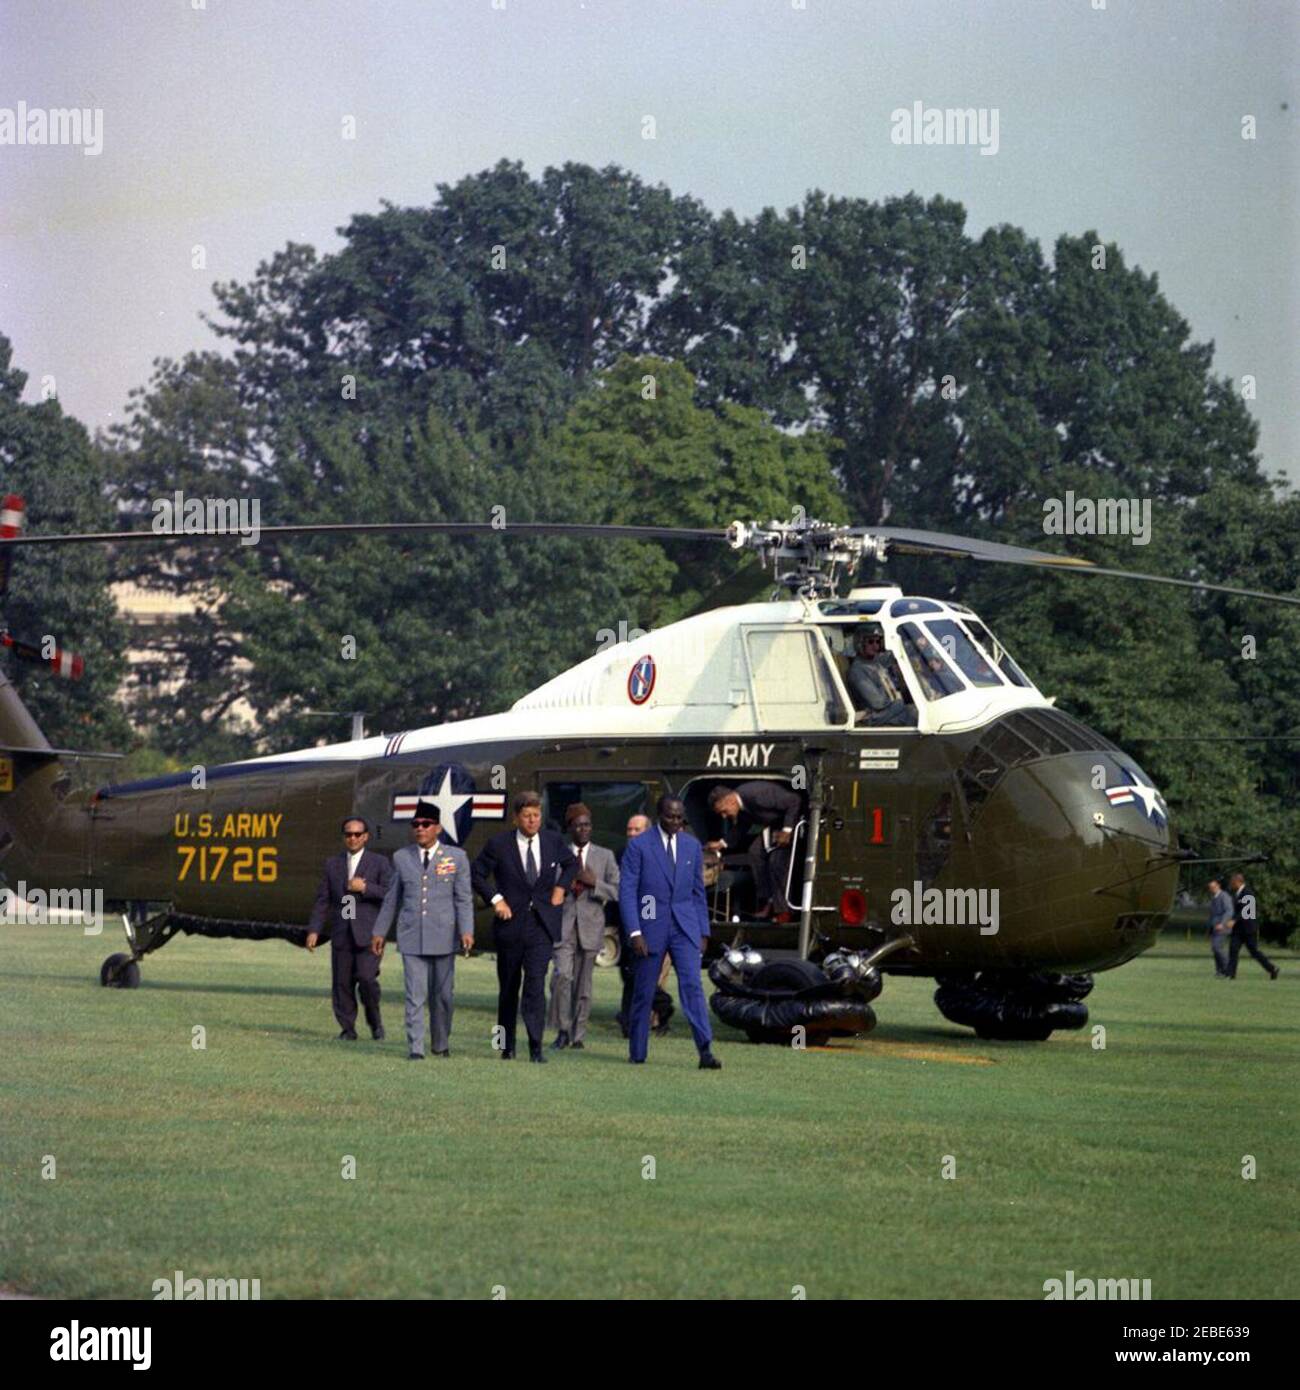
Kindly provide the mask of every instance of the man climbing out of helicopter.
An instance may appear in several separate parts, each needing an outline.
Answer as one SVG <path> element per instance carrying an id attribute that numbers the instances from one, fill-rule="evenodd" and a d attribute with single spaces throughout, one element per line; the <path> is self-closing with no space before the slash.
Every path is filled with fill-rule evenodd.
<path id="1" fill-rule="evenodd" d="M 859 712 L 855 722 L 869 726 L 915 725 L 918 721 L 915 706 L 907 702 L 904 683 L 891 656 L 884 649 L 883 629 L 879 623 L 871 622 L 860 625 L 856 635 L 857 656 L 850 665 L 846 678 L 850 694 Z"/>

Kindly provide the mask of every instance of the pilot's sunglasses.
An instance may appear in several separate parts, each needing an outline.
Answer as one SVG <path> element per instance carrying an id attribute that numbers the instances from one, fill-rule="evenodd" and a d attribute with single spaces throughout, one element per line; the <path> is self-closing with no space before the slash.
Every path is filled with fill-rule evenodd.
<path id="1" fill-rule="evenodd" d="M 369 832 L 363 830 L 358 832 L 350 832 L 344 831 L 343 834 L 344 838 L 357 838 L 365 835 Z"/>
<path id="2" fill-rule="evenodd" d="M 433 826 L 436 822 L 425 819 L 412 820 L 411 825 L 416 828 L 428 828 Z"/>

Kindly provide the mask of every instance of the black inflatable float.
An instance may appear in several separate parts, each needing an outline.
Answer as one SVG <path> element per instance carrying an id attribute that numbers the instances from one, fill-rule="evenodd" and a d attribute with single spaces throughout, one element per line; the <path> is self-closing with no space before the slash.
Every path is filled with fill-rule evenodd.
<path id="1" fill-rule="evenodd" d="M 879 972 L 856 953 L 837 952 L 827 957 L 822 967 L 799 958 L 767 962 L 753 949 L 730 948 L 710 966 L 709 977 L 718 989 L 710 998 L 711 1009 L 722 1022 L 745 1031 L 751 1041 L 789 1045 L 799 1036 L 806 1042 L 819 1042 L 828 1037 L 849 1037 L 870 1031 L 877 1021 L 869 1002 L 880 993 L 882 982 Z"/>
<path id="2" fill-rule="evenodd" d="M 1045 1041 L 1053 1031 L 1081 1029 L 1088 1022 L 1088 1008 L 1081 1002 L 1094 987 L 1091 974 L 1064 975 L 1047 972 L 1013 974 L 985 972 L 966 977 L 941 978 L 934 997 L 936 1005 L 947 1020 L 973 1028 L 981 1039 Z"/>

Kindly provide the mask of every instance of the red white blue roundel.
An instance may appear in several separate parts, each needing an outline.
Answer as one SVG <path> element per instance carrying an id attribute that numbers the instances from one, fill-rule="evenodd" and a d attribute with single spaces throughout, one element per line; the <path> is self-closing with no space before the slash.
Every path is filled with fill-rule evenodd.
<path id="1" fill-rule="evenodd" d="M 641 705 L 648 700 L 653 690 L 656 677 L 656 667 L 653 657 L 648 654 L 635 661 L 628 678 L 628 694 L 632 704 Z"/>

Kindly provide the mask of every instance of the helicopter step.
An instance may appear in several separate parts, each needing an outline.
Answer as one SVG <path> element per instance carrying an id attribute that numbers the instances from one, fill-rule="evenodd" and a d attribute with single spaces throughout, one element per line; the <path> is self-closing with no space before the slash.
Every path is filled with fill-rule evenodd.
<path id="1" fill-rule="evenodd" d="M 1088 1008 L 1081 1002 L 1093 988 L 1092 974 L 1061 974 L 1050 972 L 984 972 L 955 976 L 939 976 L 934 999 L 939 1010 L 949 1021 L 973 1028 L 982 1040 L 1044 1041 L 1056 1030 L 1078 1030 L 1088 1022 Z"/>

